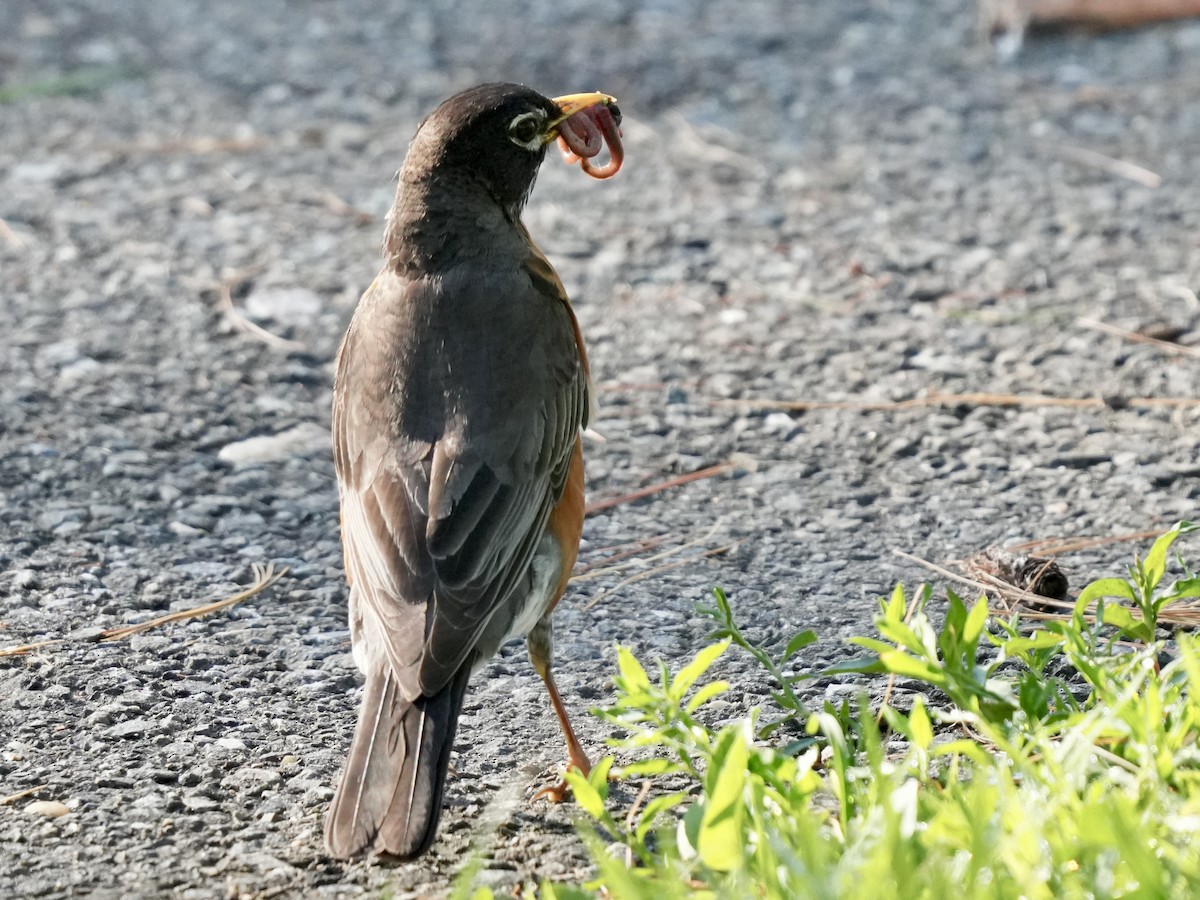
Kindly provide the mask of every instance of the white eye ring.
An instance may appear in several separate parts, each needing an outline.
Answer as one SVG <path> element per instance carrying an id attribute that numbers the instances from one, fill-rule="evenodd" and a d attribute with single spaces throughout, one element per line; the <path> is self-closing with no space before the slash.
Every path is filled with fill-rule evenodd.
<path id="1" fill-rule="evenodd" d="M 540 149 L 545 142 L 542 132 L 542 125 L 546 118 L 546 113 L 538 109 L 515 116 L 508 126 L 508 137 L 514 144 L 527 150 L 534 151 Z M 530 129 L 528 123 L 532 123 L 534 128 Z"/>

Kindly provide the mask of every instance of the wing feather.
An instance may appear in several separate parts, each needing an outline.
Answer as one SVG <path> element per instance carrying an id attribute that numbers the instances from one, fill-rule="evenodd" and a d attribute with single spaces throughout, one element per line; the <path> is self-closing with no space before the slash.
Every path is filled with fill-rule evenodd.
<path id="1" fill-rule="evenodd" d="M 467 276 L 410 282 L 385 272 L 367 292 L 339 353 L 334 412 L 335 454 L 343 507 L 343 540 L 347 574 L 378 641 L 406 698 L 436 695 L 475 655 L 490 655 L 496 647 L 479 647 L 481 638 L 499 641 L 519 611 L 537 548 L 564 487 L 574 445 L 588 408 L 587 372 L 575 325 L 557 276 L 544 260 L 508 277 L 488 281 L 498 295 L 463 299 L 480 281 Z M 515 346 L 491 346 L 486 337 L 502 314 Z"/>

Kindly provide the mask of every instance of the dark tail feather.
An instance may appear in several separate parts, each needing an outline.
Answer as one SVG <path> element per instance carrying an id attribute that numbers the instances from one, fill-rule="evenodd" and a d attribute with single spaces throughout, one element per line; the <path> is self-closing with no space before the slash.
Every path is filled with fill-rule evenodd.
<path id="1" fill-rule="evenodd" d="M 326 820 L 325 841 L 333 856 L 351 859 L 371 849 L 403 859 L 415 858 L 427 850 L 434 838 L 441 811 L 444 783 L 457 724 L 471 669 L 466 665 L 439 694 L 410 703 L 404 699 L 390 670 L 368 673 L 361 710 L 345 768 Z"/>

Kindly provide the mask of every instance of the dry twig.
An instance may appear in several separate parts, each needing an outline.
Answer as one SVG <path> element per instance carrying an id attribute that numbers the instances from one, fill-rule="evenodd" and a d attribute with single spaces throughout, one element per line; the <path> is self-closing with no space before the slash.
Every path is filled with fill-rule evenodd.
<path id="1" fill-rule="evenodd" d="M 15 248 L 20 248 L 24 246 L 24 241 L 11 227 L 3 218 L 0 218 L 0 239 L 3 239 L 5 243 Z"/>
<path id="2" fill-rule="evenodd" d="M 625 821 L 627 832 L 632 832 L 637 815 L 648 796 L 652 787 L 653 783 L 652 779 L 645 779 L 642 783 L 638 793 L 626 816 Z"/>
<path id="3" fill-rule="evenodd" d="M 636 567 L 640 567 L 679 555 L 682 551 L 709 542 L 724 522 L 719 518 L 704 534 L 657 554 L 647 557 L 628 558 L 642 548 L 634 546 L 629 552 L 616 554 L 571 577 L 573 583 L 590 580 L 607 575 L 616 574 Z M 669 535 L 660 535 L 635 544 L 644 544 L 645 550 L 663 543 Z"/>
<path id="4" fill-rule="evenodd" d="M 1002 611 L 1009 612 L 1019 604 L 1035 599 L 1039 607 L 1049 607 L 1072 610 L 1075 603 L 1065 600 L 1057 600 L 1035 594 L 1027 588 L 1018 587 L 988 572 L 975 568 L 969 569 L 975 577 L 964 576 L 915 555 L 894 549 L 893 554 L 927 568 L 943 577 L 974 588 L 991 601 L 994 597 L 1006 601 Z M 1026 617 L 1035 616 L 1031 611 Z M 989 607 L 994 609 L 993 604 L 989 601 Z M 962 561 L 958 561 L 960 565 L 965 565 Z"/>
<path id="5" fill-rule="evenodd" d="M 0 808 L 16 801 L 32 795 L 48 787 L 48 784 L 41 784 L 0 798 Z"/>
<path id="6" fill-rule="evenodd" d="M 586 507 L 585 514 L 589 516 L 605 510 L 650 496 L 668 489 L 680 486 L 724 473 L 735 468 L 734 462 L 727 461 L 697 471 L 656 483 L 623 495 L 594 502 Z"/>
<path id="7" fill-rule="evenodd" d="M 285 568 L 276 571 L 273 563 L 268 563 L 265 567 L 255 563 L 253 567 L 255 581 L 243 591 L 218 601 L 160 616 L 145 622 L 106 631 L 101 634 L 99 640 L 103 642 L 119 640 L 170 623 L 201 617 L 233 606 L 258 594 L 281 579 L 289 571 Z"/>
<path id="8" fill-rule="evenodd" d="M 984 597 L 992 614 L 1010 614 L 1020 608 L 1022 618 L 1028 620 L 1063 620 L 1072 617 L 1078 592 L 1060 599 L 1046 597 L 1009 582 L 971 559 L 957 561 L 972 577 L 959 574 L 909 553 L 894 549 L 895 555 L 924 567 L 949 580 L 972 587 Z M 1187 600 L 1171 603 L 1160 610 L 1157 620 L 1163 625 L 1200 629 L 1200 600 Z M 1080 538 L 1070 542 L 1057 538 L 1064 553 L 1099 545 L 1158 537 L 1162 530 L 1121 535 L 1108 538 Z M 1045 542 L 1032 541 L 1007 547 L 1006 551 L 1024 551 L 1037 547 L 1042 554 L 1053 556 L 1053 552 L 1045 547 Z M 1093 605 L 1083 612 L 1083 618 L 1091 623 L 1095 618 Z"/>
<path id="9" fill-rule="evenodd" d="M 1067 610 L 1073 609 L 1073 603 L 1034 595 L 1027 589 L 1019 589 L 989 574 L 980 573 L 978 578 L 966 577 L 922 558 L 893 548 L 893 554 L 930 570 L 947 579 L 972 587 L 988 600 L 989 610 L 1009 613 L 1018 604 L 1032 596 L 1036 597 L 1038 605 L 1044 607 L 1055 607 Z M 1021 611 L 1025 618 L 1055 618 L 1058 614 Z M 996 606 L 994 597 L 1005 601 L 1005 605 L 1001 607 Z"/>
<path id="10" fill-rule="evenodd" d="M 991 38 L 1002 58 L 1012 57 L 1021 48 L 1026 31 L 1033 27 L 1047 28 L 1074 26 L 1105 30 L 1136 27 L 1156 22 L 1200 15 L 1200 0 L 979 0 L 981 25 L 984 34 Z"/>
<path id="11" fill-rule="evenodd" d="M 1077 324 L 1107 333 L 1132 342 L 1147 344 L 1157 347 L 1167 352 L 1196 358 L 1200 358 L 1200 347 L 1195 347 L 1169 342 L 1124 329 L 1114 325 L 1086 317 L 1082 317 L 1077 320 Z"/>
<path id="12" fill-rule="evenodd" d="M 1147 531 L 1131 532 L 1113 536 L 1099 537 L 1051 538 L 1033 540 L 1010 545 L 1005 549 L 1017 553 L 1026 553 L 1054 557 L 1086 549 L 1120 543 L 1134 542 L 1155 539 L 1165 533 L 1166 529 L 1156 529 Z"/>
<path id="13" fill-rule="evenodd" d="M 1094 28 L 1109 29 L 1129 28 L 1156 22 L 1200 15 L 1200 0 L 1024 0 L 1030 22 L 1042 25 L 1083 25 Z"/>
<path id="14" fill-rule="evenodd" d="M 897 401 L 854 400 L 832 401 L 800 400 L 796 401 L 752 398 L 711 400 L 711 404 L 718 407 L 735 407 L 750 410 L 807 411 L 813 410 L 898 411 L 939 406 L 1040 407 L 1103 408 L 1115 405 L 1104 398 L 1067 398 L 1039 395 L 1024 395 L 985 393 L 951 393 L 933 392 L 923 396 Z M 1120 398 L 1119 406 L 1144 408 L 1167 407 L 1200 407 L 1200 398 Z"/>
<path id="15" fill-rule="evenodd" d="M 0 648 L 0 657 L 4 657 L 22 655 L 52 646 L 65 643 L 65 639 L 49 639 L 46 640 L 4 648 Z"/>
<path id="16" fill-rule="evenodd" d="M 669 535 L 661 534 L 652 537 L 638 539 L 607 547 L 599 548 L 592 552 L 599 554 L 605 554 L 592 562 L 579 566 L 578 571 L 573 575 L 572 580 L 577 581 L 589 577 L 596 571 L 600 569 L 606 569 L 613 564 L 630 558 L 659 546 L 666 541 Z"/>
<path id="17" fill-rule="evenodd" d="M 1150 188 L 1159 188 L 1163 182 L 1161 176 L 1150 170 L 1128 161 L 1112 157 L 1094 150 L 1070 145 L 1044 145 L 1057 152 L 1064 157 L 1079 164 L 1121 177 Z"/>
<path id="18" fill-rule="evenodd" d="M 258 594 L 280 580 L 288 572 L 286 568 L 276 570 L 272 562 L 265 566 L 255 563 L 253 569 L 255 581 L 245 589 L 227 598 L 200 606 L 174 612 L 140 623 L 102 631 L 96 639 L 99 642 L 112 642 L 124 639 L 136 634 L 171 623 L 199 617 L 231 607 Z M 67 643 L 67 639 L 60 638 L 6 648 L 0 648 L 0 657 L 20 655 L 51 646 Z"/>
<path id="19" fill-rule="evenodd" d="M 680 113 L 672 113 L 668 115 L 671 146 L 681 148 L 678 159 L 696 160 L 711 165 L 723 164 L 746 173 L 765 174 L 766 167 L 754 154 L 723 145 L 722 140 L 728 143 L 740 142 L 735 133 L 718 126 L 708 126 L 702 131 Z M 663 136 L 655 134 L 661 141 Z M 648 128 L 647 133 L 652 133 Z"/>
<path id="20" fill-rule="evenodd" d="M 286 351 L 303 350 L 304 346 L 302 343 L 279 337 L 248 319 L 237 310 L 233 304 L 232 291 L 237 285 L 256 274 L 259 269 L 241 271 L 222 279 L 218 285 L 219 305 L 223 313 L 235 328 L 269 345 Z"/>
<path id="21" fill-rule="evenodd" d="M 698 560 L 727 552 L 742 543 L 744 539 L 740 539 L 702 552 L 671 563 L 655 567 L 624 579 L 611 587 L 600 592 L 581 608 L 585 611 L 592 609 L 608 596 L 631 584 L 662 573 L 682 567 Z"/>
<path id="22" fill-rule="evenodd" d="M 958 574 L 915 555 L 896 549 L 892 549 L 893 555 L 917 564 L 930 570 L 948 579 L 985 591 L 988 587 L 984 583 Z"/>
<path id="23" fill-rule="evenodd" d="M 365 225 L 373 223 L 376 217 L 371 213 L 353 206 L 331 190 L 323 190 L 320 195 L 325 207 L 336 215 L 352 218 L 356 223 Z"/>

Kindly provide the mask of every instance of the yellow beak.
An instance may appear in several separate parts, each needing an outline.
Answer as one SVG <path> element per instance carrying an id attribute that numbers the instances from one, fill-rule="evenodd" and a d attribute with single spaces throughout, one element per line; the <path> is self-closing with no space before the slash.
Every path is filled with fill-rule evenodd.
<path id="1" fill-rule="evenodd" d="M 553 102 L 561 108 L 563 116 L 552 120 L 548 123 L 547 134 L 548 139 L 555 137 L 555 130 L 560 123 L 581 110 L 600 105 L 616 104 L 616 98 L 602 93 L 594 92 L 573 94 L 552 98 Z"/>

